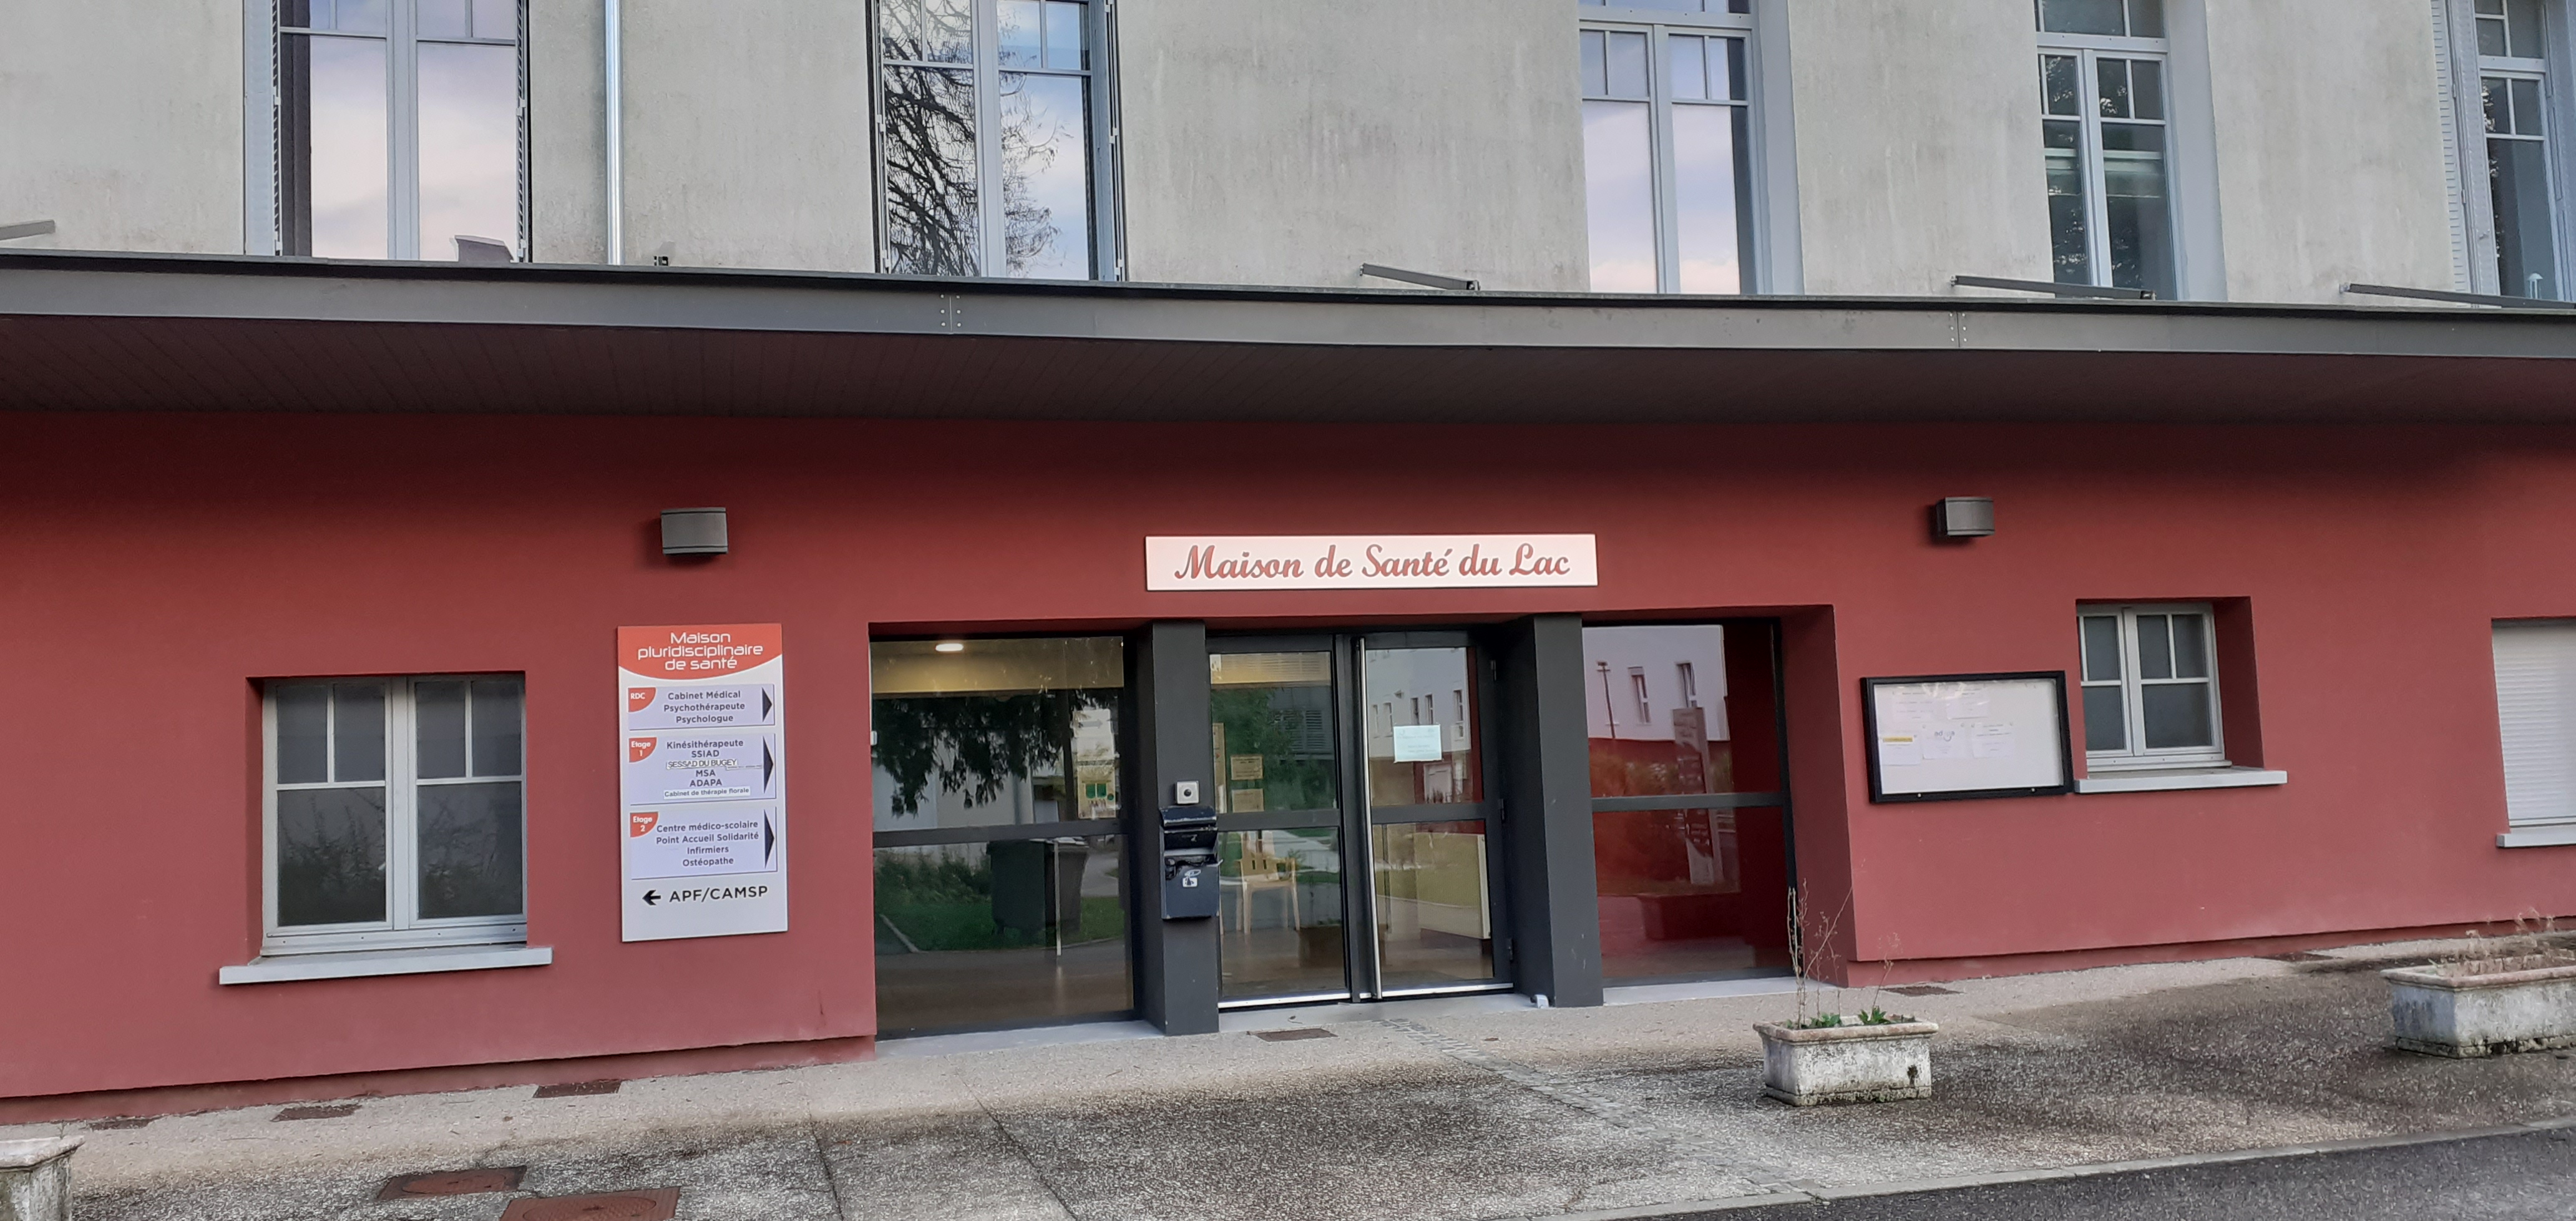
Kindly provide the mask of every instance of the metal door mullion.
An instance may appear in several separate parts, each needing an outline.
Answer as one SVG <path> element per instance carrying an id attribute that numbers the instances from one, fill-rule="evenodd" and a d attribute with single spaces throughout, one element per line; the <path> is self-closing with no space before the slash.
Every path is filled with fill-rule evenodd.
<path id="1" fill-rule="evenodd" d="M 1344 759 L 1342 859 L 1346 908 L 1346 949 L 1347 975 L 1353 999 L 1376 999 L 1383 991 L 1377 928 L 1373 843 L 1368 816 L 1370 800 L 1367 763 L 1368 712 L 1363 701 L 1365 641 L 1358 636 L 1335 638 L 1336 712 L 1341 721 L 1339 739 Z"/>
<path id="2" fill-rule="evenodd" d="M 1484 731 L 1495 723 L 1490 715 L 1498 697 L 1499 667 L 1472 643 L 1466 653 L 1468 680 L 1475 695 L 1470 728 L 1478 762 L 1479 806 L 1487 812 L 1482 824 L 1485 853 L 1486 918 L 1491 931 L 1490 978 L 1516 982 L 1518 974 L 1510 914 L 1511 892 L 1506 839 L 1502 825 L 1510 817 L 1505 802 L 1500 754 Z"/>

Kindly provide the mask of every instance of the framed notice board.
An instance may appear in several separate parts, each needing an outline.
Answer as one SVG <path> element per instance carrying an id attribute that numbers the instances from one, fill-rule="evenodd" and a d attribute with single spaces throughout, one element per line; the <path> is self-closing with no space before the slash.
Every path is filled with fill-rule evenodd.
<path id="1" fill-rule="evenodd" d="M 1863 679 L 1870 795 L 1874 803 L 2059 795 L 2074 789 L 2063 671 L 1873 678 Z"/>

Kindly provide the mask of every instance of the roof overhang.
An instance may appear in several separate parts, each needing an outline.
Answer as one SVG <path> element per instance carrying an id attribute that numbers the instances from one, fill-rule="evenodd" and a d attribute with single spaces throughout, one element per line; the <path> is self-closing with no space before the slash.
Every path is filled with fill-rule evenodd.
<path id="1" fill-rule="evenodd" d="M 1309 420 L 1495 422 L 1881 421 L 2576 422 L 2576 312 L 2396 306 L 2302 306 L 1984 298 L 1675 297 L 1094 284 L 676 268 L 347 262 L 264 258 L 0 251 L 0 409 L 520 412 L 1118 420 Z"/>

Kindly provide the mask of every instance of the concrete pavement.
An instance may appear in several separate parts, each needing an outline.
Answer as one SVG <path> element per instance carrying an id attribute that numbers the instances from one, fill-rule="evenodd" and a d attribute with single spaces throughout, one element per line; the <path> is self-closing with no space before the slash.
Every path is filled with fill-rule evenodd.
<path id="1" fill-rule="evenodd" d="M 2274 1221 L 2279 1218 L 2334 1218 L 2340 1221 L 2558 1221 L 2576 1216 L 2576 1128 L 2560 1127 L 2390 1145 L 1956 1186 L 1914 1186 L 1910 1189 L 1769 1204 L 1761 1196 L 1704 1209 L 1656 1210 L 1653 1221 L 2081 1221 Z M 1615 1214 L 1595 1214 L 1565 1221 L 1630 1221 Z"/>
<path id="2" fill-rule="evenodd" d="M 536 1099 L 526 1087 L 367 1100 L 343 1117 L 278 1121 L 278 1107 L 161 1118 L 139 1128 L 93 1130 L 75 1168 L 83 1221 L 234 1218 L 492 1220 L 517 1197 L 677 1186 L 680 1218 L 993 1218 L 1102 1221 L 1473 1219 L 1696 1208 L 1702 1202 L 2214 1152 L 2520 1124 L 2576 1115 L 2576 1059 L 2549 1054 L 2449 1062 L 2389 1050 L 2385 990 L 2373 967 L 2424 960 L 2434 945 L 2337 950 L 2319 961 L 2226 960 L 1968 981 L 1951 994 L 1878 998 L 1941 1023 L 1931 1101 L 1797 1111 L 1758 1098 L 1760 1051 L 1750 1025 L 1787 1016 L 1792 1000 L 1771 983 L 1629 991 L 1631 1003 L 1593 1010 L 1539 1010 L 1505 996 L 1229 1016 L 1226 1034 L 1142 1039 L 1134 1026 L 888 1043 L 876 1062 L 629 1082 L 613 1095 Z M 520 1192 L 378 1202 L 387 1177 L 475 1166 L 527 1166 Z M 85 1129 L 77 1124 L 0 1128 L 0 1138 Z M 1255 1036 L 1255 1028 L 1328 1032 L 1284 1041 Z"/>

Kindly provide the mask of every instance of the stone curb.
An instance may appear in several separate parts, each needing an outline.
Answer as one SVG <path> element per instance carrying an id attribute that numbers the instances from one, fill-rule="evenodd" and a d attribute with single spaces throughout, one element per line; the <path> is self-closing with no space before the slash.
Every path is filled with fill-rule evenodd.
<path id="1" fill-rule="evenodd" d="M 1745 1196 L 1607 1210 L 1593 1210 L 1525 1216 L 1514 1221 L 1646 1221 L 1708 1213 L 1881 1196 L 1925 1193 L 2035 1182 L 2082 1179 L 2159 1170 L 2289 1159 L 2327 1154 L 2464 1141 L 2558 1130 L 2576 1130 L 2576 1115 L 2505 1126 L 2325 1142 L 1963 1176 L 1891 1181 L 1847 1187 L 1809 1187 Z"/>

